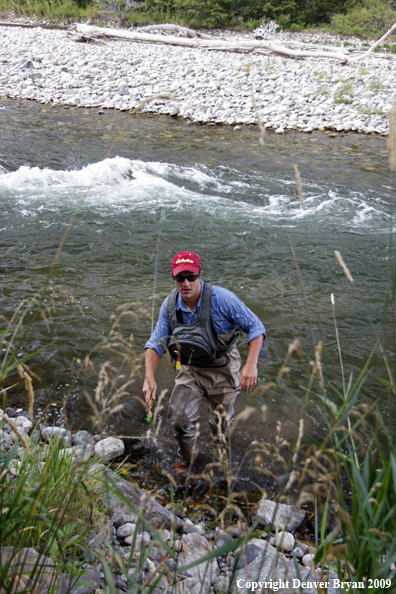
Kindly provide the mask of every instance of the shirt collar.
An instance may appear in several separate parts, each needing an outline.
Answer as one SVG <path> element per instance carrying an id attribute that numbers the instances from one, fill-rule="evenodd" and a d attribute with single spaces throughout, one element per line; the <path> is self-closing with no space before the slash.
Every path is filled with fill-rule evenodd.
<path id="1" fill-rule="evenodd" d="M 192 313 L 185 303 L 180 293 L 178 293 L 176 302 L 175 307 L 176 310 L 180 310 L 186 313 Z M 200 281 L 201 285 L 201 290 L 199 298 L 199 300 L 193 311 L 193 313 L 197 313 L 198 312 L 201 305 L 202 295 L 203 293 L 204 283 L 201 279 Z"/>

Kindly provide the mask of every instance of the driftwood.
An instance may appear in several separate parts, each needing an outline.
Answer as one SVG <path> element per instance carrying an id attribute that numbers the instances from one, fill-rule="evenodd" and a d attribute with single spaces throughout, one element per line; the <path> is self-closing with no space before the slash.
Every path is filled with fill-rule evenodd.
<path id="1" fill-rule="evenodd" d="M 153 31 L 171 31 L 179 33 L 184 36 L 190 38 L 194 38 L 213 39 L 213 37 L 205 34 L 201 32 L 197 31 L 184 27 L 172 24 L 158 24 L 156 25 L 147 26 L 143 27 L 139 27 L 138 32 L 146 33 L 146 32 L 150 33 Z"/>
<path id="2" fill-rule="evenodd" d="M 394 23 L 392 27 L 376 42 L 361 56 L 358 58 L 360 59 L 364 58 L 371 54 L 374 50 L 377 47 L 383 43 L 396 29 L 396 23 Z M 357 61 L 356 57 L 355 59 L 351 60 L 352 61 Z"/>
<path id="3" fill-rule="evenodd" d="M 72 25 L 72 30 L 85 39 L 103 37 L 118 38 L 127 40 L 168 44 L 178 46 L 221 51 L 247 51 L 255 53 L 273 53 L 294 58 L 302 58 L 306 57 L 335 59 L 345 63 L 353 63 L 368 57 L 396 28 L 396 22 L 391 29 L 365 52 L 352 57 L 349 52 L 341 48 L 337 51 L 329 50 L 316 51 L 311 49 L 295 49 L 271 40 L 238 39 L 231 41 L 205 37 L 205 39 L 169 36 L 123 30 L 97 27 L 83 24 Z"/>

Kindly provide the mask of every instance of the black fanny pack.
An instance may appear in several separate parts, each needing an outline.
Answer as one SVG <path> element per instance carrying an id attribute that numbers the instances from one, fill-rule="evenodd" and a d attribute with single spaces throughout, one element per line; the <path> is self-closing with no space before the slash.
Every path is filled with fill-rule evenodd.
<path id="1" fill-rule="evenodd" d="M 227 354 L 237 339 L 238 335 L 238 328 L 227 345 L 221 342 L 215 333 L 211 321 L 211 316 L 210 312 L 211 306 L 212 286 L 210 282 L 205 282 L 204 285 L 199 315 L 197 320 L 192 324 L 183 324 L 182 319 L 182 311 L 175 309 L 176 300 L 178 293 L 177 289 L 173 290 L 168 299 L 168 314 L 171 330 L 171 337 L 168 346 L 169 353 L 173 359 L 179 360 L 182 365 L 192 365 L 198 367 L 225 367 L 229 362 L 229 358 Z"/>

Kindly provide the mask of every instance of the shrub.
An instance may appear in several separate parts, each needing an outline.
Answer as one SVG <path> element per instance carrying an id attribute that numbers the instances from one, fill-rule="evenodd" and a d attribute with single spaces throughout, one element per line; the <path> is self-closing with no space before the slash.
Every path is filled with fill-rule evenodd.
<path id="1" fill-rule="evenodd" d="M 367 38 L 380 38 L 392 26 L 395 21 L 395 10 L 393 9 L 391 0 L 378 0 L 371 2 L 367 0 L 363 0 L 362 4 L 354 8 L 345 14 L 336 14 L 332 17 L 331 22 L 332 28 L 341 35 L 355 35 Z"/>
<path id="2" fill-rule="evenodd" d="M 129 18 L 133 12 L 141 10 L 142 4 L 133 0 L 95 0 L 95 4 L 99 7 L 100 12 L 116 17 L 121 27 L 125 26 L 128 22 Z"/>

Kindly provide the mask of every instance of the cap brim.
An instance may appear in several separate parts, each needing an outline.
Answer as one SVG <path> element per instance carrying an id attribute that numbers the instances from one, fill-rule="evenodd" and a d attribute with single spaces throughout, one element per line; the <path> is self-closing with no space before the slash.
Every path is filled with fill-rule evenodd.
<path id="1" fill-rule="evenodd" d="M 189 271 L 193 273 L 198 274 L 200 270 L 200 267 L 194 264 L 184 263 L 176 266 L 172 269 L 172 273 L 174 276 L 182 272 L 186 272 Z"/>

